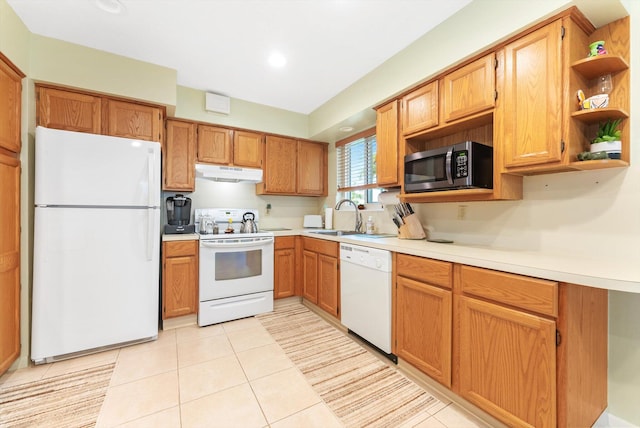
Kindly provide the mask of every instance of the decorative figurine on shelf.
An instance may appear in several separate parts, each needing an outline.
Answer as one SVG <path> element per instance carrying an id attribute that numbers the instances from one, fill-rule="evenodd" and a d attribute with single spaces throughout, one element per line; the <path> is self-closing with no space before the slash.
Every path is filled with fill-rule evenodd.
<path id="1" fill-rule="evenodd" d="M 599 55 L 607 54 L 607 52 L 605 48 L 604 47 L 605 42 L 603 41 L 598 41 L 591 43 L 589 46 L 589 57 L 593 57 Z"/>

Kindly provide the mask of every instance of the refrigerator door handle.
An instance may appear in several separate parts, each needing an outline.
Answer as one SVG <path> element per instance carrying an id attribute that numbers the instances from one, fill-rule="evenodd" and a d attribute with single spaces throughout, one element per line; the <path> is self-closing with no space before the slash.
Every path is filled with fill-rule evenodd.
<path id="1" fill-rule="evenodd" d="M 155 202 L 153 197 L 152 186 L 154 182 L 154 154 L 152 150 L 149 150 L 147 157 L 148 163 L 148 180 L 147 184 L 148 202 L 148 206 L 150 207 L 154 206 Z"/>
<path id="2" fill-rule="evenodd" d="M 146 255 L 147 261 L 153 261 L 154 227 L 154 208 L 147 208 L 147 234 Z"/>

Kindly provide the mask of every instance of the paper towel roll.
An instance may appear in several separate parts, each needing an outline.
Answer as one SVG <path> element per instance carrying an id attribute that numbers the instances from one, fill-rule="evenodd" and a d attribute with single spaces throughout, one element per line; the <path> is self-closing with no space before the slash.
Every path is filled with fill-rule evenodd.
<path id="1" fill-rule="evenodd" d="M 387 191 L 379 194 L 378 199 L 378 201 L 384 205 L 392 205 L 400 203 L 399 198 L 399 191 Z"/>
<path id="2" fill-rule="evenodd" d="M 333 208 L 325 208 L 325 229 L 332 229 L 333 225 Z"/>

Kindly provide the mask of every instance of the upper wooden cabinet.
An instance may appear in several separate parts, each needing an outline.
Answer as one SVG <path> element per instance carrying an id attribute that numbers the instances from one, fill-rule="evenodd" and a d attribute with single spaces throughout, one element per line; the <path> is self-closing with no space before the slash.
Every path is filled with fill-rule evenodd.
<path id="1" fill-rule="evenodd" d="M 443 120 L 447 122 L 489 109 L 494 108 L 496 93 L 495 89 L 496 61 L 495 54 L 491 53 L 442 77 L 442 89 L 441 93 Z"/>
<path id="2" fill-rule="evenodd" d="M 327 144 L 317 142 L 296 140 L 292 138 L 267 135 L 264 152 L 265 156 L 263 182 L 256 185 L 256 193 L 261 194 L 272 194 L 314 196 L 327 196 L 327 165 L 328 149 Z"/>
<path id="3" fill-rule="evenodd" d="M 202 124 L 198 124 L 197 151 L 197 161 L 201 163 L 207 163 L 223 165 L 232 165 L 240 167 L 262 168 L 262 156 L 264 134 L 252 132 Z"/>
<path id="4" fill-rule="evenodd" d="M 230 165 L 232 162 L 232 130 L 220 127 L 204 125 L 197 125 L 197 161 L 207 163 Z"/>
<path id="5" fill-rule="evenodd" d="M 377 185 L 381 187 L 400 186 L 400 173 L 399 168 L 400 164 L 403 160 L 399 158 L 399 101 L 396 100 L 376 109 L 376 167 Z"/>
<path id="6" fill-rule="evenodd" d="M 629 17 L 612 22 L 595 31 L 576 14 L 563 17 L 505 47 L 505 68 L 504 115 L 502 137 L 505 150 L 505 171 L 524 175 L 575 170 L 628 166 L 630 159 L 630 147 L 629 118 Z M 577 154 L 590 150 L 590 142 L 597 134 L 598 123 L 608 119 L 623 119 L 621 126 L 623 147 L 620 160 L 577 161 Z M 581 89 L 588 97 L 597 93 L 597 76 L 611 73 L 614 87 L 609 96 L 609 107 L 602 109 L 580 110 L 574 95 Z M 600 57 L 586 58 L 586 47 L 592 40 L 604 40 L 609 54 Z"/>
<path id="7" fill-rule="evenodd" d="M 147 105 L 110 99 L 103 99 L 103 133 L 108 135 L 127 138 L 131 138 L 149 141 L 162 141 L 163 115 L 161 108 Z"/>
<path id="8" fill-rule="evenodd" d="M 0 107 L 0 147 L 4 148 L 14 153 L 20 153 L 21 149 L 21 100 L 22 88 L 21 81 L 24 76 L 10 61 L 0 54 L 0 97 L 3 101 Z"/>
<path id="9" fill-rule="evenodd" d="M 455 202 L 522 199 L 522 176 L 547 173 L 628 166 L 630 161 L 630 123 L 629 16 L 596 29 L 575 6 L 492 47 L 461 65 L 446 71 L 399 96 L 395 101 L 401 101 L 398 153 L 399 164 L 400 199 L 405 202 Z M 402 181 L 404 170 L 402 159 L 408 154 L 444 147 L 467 140 L 475 141 L 493 147 L 493 189 L 468 189 L 418 193 L 406 193 Z M 608 119 L 621 119 L 622 151 L 620 159 L 578 161 L 577 154 L 590 150 L 590 142 L 595 138 L 599 124 Z M 581 88 L 588 97 L 598 92 L 597 79 L 602 74 L 612 74 L 613 88 L 609 94 L 609 108 L 579 110 L 575 94 Z M 382 141 L 386 141 L 392 129 L 384 115 L 391 104 L 387 102 L 377 107 L 377 124 Z M 588 46 L 594 40 L 604 40 L 608 54 L 587 58 Z M 382 161 L 378 167 L 386 168 Z"/>
<path id="10" fill-rule="evenodd" d="M 262 168 L 262 156 L 263 148 L 262 144 L 264 138 L 263 134 L 245 131 L 233 131 L 233 164 L 238 166 L 258 168 Z"/>
<path id="11" fill-rule="evenodd" d="M 265 160 L 263 174 L 263 182 L 257 185 L 258 193 L 281 194 L 296 194 L 297 159 L 297 143 L 295 139 L 273 136 L 266 136 L 265 147 Z"/>
<path id="12" fill-rule="evenodd" d="M 195 190 L 195 152 L 196 140 L 195 135 L 196 125 L 190 122 L 168 119 L 166 122 L 166 140 L 163 149 L 163 190 L 191 192 Z"/>
<path id="13" fill-rule="evenodd" d="M 505 46 L 505 61 L 503 102 L 504 116 L 502 133 L 506 168 L 553 162 L 560 162 L 562 149 L 562 19 L 556 21 Z"/>
<path id="14" fill-rule="evenodd" d="M 162 107 L 116 99 L 95 94 L 40 85 L 36 85 L 37 97 L 37 125 L 58 129 L 107 135 L 151 141 L 162 141 L 164 111 Z"/>
<path id="15" fill-rule="evenodd" d="M 37 124 L 44 127 L 97 134 L 102 134 L 101 97 L 92 95 L 62 90 L 46 87 L 36 86 L 38 106 L 37 117 Z"/>
<path id="16" fill-rule="evenodd" d="M 407 135 L 433 127 L 439 124 L 439 109 L 438 82 L 434 81 L 406 95 L 402 99 L 402 134 Z"/>
<path id="17" fill-rule="evenodd" d="M 306 141 L 298 141 L 296 185 L 297 189 L 297 194 L 301 195 L 320 196 L 327 196 L 328 147 L 325 143 Z"/>

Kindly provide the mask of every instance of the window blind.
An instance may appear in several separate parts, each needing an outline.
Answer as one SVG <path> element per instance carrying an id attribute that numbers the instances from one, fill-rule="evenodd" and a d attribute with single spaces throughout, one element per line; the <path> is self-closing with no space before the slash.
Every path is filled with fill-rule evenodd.
<path id="1" fill-rule="evenodd" d="M 342 191 L 344 190 L 359 189 L 375 187 L 376 179 L 376 142 L 375 127 L 349 138 L 336 143 L 337 182 L 338 190 Z"/>

